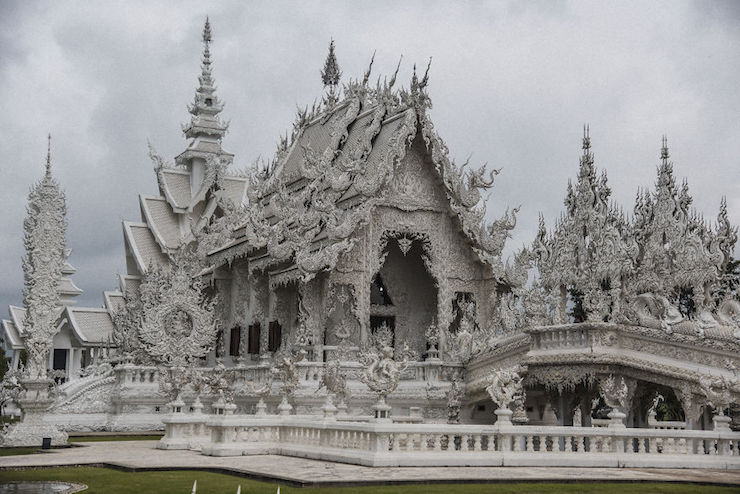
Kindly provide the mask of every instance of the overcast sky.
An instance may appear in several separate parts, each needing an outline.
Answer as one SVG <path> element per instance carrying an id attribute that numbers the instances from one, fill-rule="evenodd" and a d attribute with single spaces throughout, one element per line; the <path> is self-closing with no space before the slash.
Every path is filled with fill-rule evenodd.
<path id="1" fill-rule="evenodd" d="M 121 219 L 139 220 L 138 193 L 156 194 L 156 180 L 147 156 L 147 138 L 165 156 L 174 157 L 187 146 L 179 125 L 187 120 L 186 104 L 192 100 L 200 63 L 200 35 L 206 14 L 211 18 L 214 34 L 212 52 L 219 97 L 227 103 L 222 116 L 232 122 L 223 147 L 236 154 L 236 166 L 246 166 L 259 156 L 271 157 L 280 134 L 291 127 L 297 105 L 310 104 L 322 91 L 319 72 L 332 36 L 344 77 L 360 77 L 375 49 L 375 74 L 391 72 L 403 54 L 400 79 L 407 87 L 413 62 L 422 65 L 433 56 L 429 93 L 433 102 L 432 118 L 455 158 L 502 168 L 488 203 L 489 218 L 500 216 L 507 206 L 522 205 L 520 220 L 507 252 L 533 240 L 540 210 L 550 226 L 561 210 L 568 178 L 576 177 L 583 123 L 589 123 L 597 166 L 608 171 L 613 197 L 631 212 L 638 187 L 654 184 L 662 134 L 667 134 L 677 178 L 687 177 L 697 210 L 714 219 L 722 195 L 727 196 L 732 223 L 740 222 L 740 2 L 490 2 L 215 2 L 41 2 L 0 0 L 0 171 L 0 316 L 8 303 L 22 303 L 22 226 L 29 187 L 42 176 L 47 132 L 51 132 L 54 173 L 66 191 L 69 211 L 68 247 L 73 249 L 71 263 L 79 269 L 73 280 L 84 290 L 79 305 L 100 306 L 102 290 L 116 288 L 116 273 L 125 271 Z"/>

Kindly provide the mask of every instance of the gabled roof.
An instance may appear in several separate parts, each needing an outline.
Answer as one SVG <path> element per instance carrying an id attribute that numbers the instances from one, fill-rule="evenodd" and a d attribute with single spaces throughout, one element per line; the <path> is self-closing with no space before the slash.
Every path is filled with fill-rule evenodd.
<path id="1" fill-rule="evenodd" d="M 67 307 L 66 312 L 66 316 L 75 334 L 82 343 L 95 344 L 105 343 L 113 337 L 114 325 L 111 316 L 108 310 L 104 308 L 79 308 Z"/>
<path id="2" fill-rule="evenodd" d="M 9 312 L 13 323 L 19 334 L 22 336 L 25 334 L 24 326 L 26 314 L 26 309 L 21 307 L 10 305 L 9 308 Z"/>
<path id="3" fill-rule="evenodd" d="M 137 223 L 125 221 L 123 223 L 124 237 L 133 255 L 140 273 L 146 273 L 149 265 L 163 265 L 167 263 L 167 258 L 162 249 L 157 242 L 154 236 L 146 223 Z"/>
<path id="4" fill-rule="evenodd" d="M 119 279 L 120 291 L 126 296 L 130 297 L 134 297 L 138 296 L 140 286 L 142 282 L 142 278 L 140 276 L 130 275 L 119 275 Z"/>
<path id="5" fill-rule="evenodd" d="M 239 206 L 245 202 L 247 195 L 247 191 L 249 183 L 247 177 L 230 176 L 222 178 L 222 190 L 226 198 L 232 201 L 234 205 Z"/>
<path id="6" fill-rule="evenodd" d="M 189 207 L 191 200 L 191 177 L 189 172 L 180 169 L 164 168 L 158 171 L 161 192 L 165 197 L 168 203 L 176 210 L 185 211 Z"/>
<path id="7" fill-rule="evenodd" d="M 3 320 L 2 324 L 5 336 L 5 340 L 8 346 L 7 349 L 23 349 L 24 347 L 22 339 L 18 332 L 17 328 L 13 322 L 9 320 Z"/>
<path id="8" fill-rule="evenodd" d="M 173 210 L 164 197 L 156 197 L 141 195 L 139 196 L 142 215 L 161 248 L 165 250 L 176 249 L 179 247 L 183 238 L 183 233 L 180 228 L 178 216 Z"/>
<path id="9" fill-rule="evenodd" d="M 112 314 L 124 308 L 125 301 L 124 294 L 117 290 L 115 291 L 105 291 L 103 292 L 105 308 Z"/>

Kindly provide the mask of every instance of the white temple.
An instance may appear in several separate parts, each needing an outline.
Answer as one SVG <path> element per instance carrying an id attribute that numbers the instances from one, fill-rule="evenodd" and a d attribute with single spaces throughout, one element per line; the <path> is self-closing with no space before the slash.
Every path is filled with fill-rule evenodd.
<path id="1" fill-rule="evenodd" d="M 127 272 L 99 309 L 74 307 L 73 268 L 65 262 L 55 285 L 58 296 L 47 368 L 60 370 L 44 420 L 66 431 L 167 429 L 161 448 L 190 448 L 214 455 L 281 453 L 374 465 L 488 464 L 562 464 L 627 465 L 680 466 L 739 467 L 740 434 L 729 429 L 740 395 L 740 306 L 736 268 L 731 256 L 737 236 L 722 198 L 716 222 L 708 222 L 691 209 L 687 183 L 677 185 L 664 138 L 654 190 L 640 190 L 632 215 L 611 201 L 606 174 L 597 172 L 586 128 L 576 181 L 568 186 L 563 214 L 549 231 L 543 219 L 533 245 L 506 262 L 501 255 L 519 209 L 508 210 L 494 223 L 485 223 L 482 191 L 491 189 L 498 170 L 474 169 L 453 163 L 429 116 L 428 73 L 413 76 L 409 88 L 396 88 L 396 74 L 374 86 L 369 83 L 372 61 L 362 78 L 342 84 L 332 42 L 322 74 L 325 92 L 321 103 L 301 112 L 273 158 L 242 175 L 230 171 L 234 156 L 221 147 L 226 130 L 211 71 L 211 28 L 206 21 L 201 71 L 189 122 L 182 127 L 189 145 L 171 164 L 151 150 L 160 196 L 139 196 L 141 220 L 123 222 Z M 24 372 L 20 356 L 37 330 L 26 316 L 28 308 L 12 307 L 3 326 L 17 376 Z"/>

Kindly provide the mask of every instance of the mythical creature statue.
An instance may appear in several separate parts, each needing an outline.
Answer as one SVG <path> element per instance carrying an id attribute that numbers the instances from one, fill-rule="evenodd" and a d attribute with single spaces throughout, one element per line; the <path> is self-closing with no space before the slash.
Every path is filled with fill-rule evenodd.
<path id="1" fill-rule="evenodd" d="M 398 387 L 401 373 L 408 365 L 411 360 L 415 360 L 419 357 L 411 350 L 405 342 L 399 352 L 395 352 L 399 360 L 394 359 L 393 334 L 389 327 L 384 324 L 371 335 L 369 343 L 364 345 L 360 352 L 359 359 L 365 368 L 359 379 L 365 384 L 383 400 Z"/>
<path id="2" fill-rule="evenodd" d="M 327 363 L 324 368 L 317 390 L 326 389 L 328 393 L 332 394 L 338 397 L 341 403 L 345 402 L 349 395 L 349 393 L 346 381 L 346 377 L 341 369 L 341 362 L 337 357 Z"/>
<path id="3" fill-rule="evenodd" d="M 495 404 L 501 409 L 509 409 L 509 406 L 516 401 L 524 401 L 525 392 L 523 387 L 522 378 L 519 374 L 516 368 L 510 368 L 508 369 L 498 369 L 491 374 L 488 378 L 488 384 L 485 389 Z"/>
<path id="4" fill-rule="evenodd" d="M 273 375 L 279 376 L 282 384 L 281 389 L 285 400 L 292 396 L 299 383 L 299 374 L 296 364 L 304 359 L 306 354 L 305 350 L 291 351 L 286 349 L 278 352 L 274 357 L 274 362 L 273 366 L 270 370 Z"/>
<path id="5" fill-rule="evenodd" d="M 609 375 L 609 376 L 600 380 L 599 385 L 600 393 L 606 403 L 609 407 L 623 411 L 626 409 L 629 391 L 627 384 L 624 377 L 620 377 L 618 381 L 613 375 Z"/>
<path id="6" fill-rule="evenodd" d="M 713 377 L 705 376 L 698 382 L 702 392 L 706 399 L 706 404 L 714 409 L 716 414 L 720 415 L 724 415 L 724 410 L 728 407 L 733 400 L 732 391 L 732 383 L 726 377 L 722 376 Z"/>
<path id="7" fill-rule="evenodd" d="M 460 413 L 463 397 L 464 399 L 464 389 L 461 385 L 459 379 L 453 379 L 451 383 L 450 388 L 446 394 L 447 402 L 447 422 L 451 424 L 458 424 L 460 421 Z"/>

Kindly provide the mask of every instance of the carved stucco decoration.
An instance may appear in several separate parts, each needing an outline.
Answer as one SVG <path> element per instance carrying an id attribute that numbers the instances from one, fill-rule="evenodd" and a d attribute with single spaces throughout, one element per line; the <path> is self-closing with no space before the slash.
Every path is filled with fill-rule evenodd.
<path id="1" fill-rule="evenodd" d="M 693 202 L 685 182 L 680 187 L 676 185 L 664 140 L 655 192 L 639 191 L 632 220 L 628 220 L 621 209 L 608 201 L 611 192 L 606 181 L 606 175 L 597 176 L 593 163 L 589 136 L 585 132 L 578 179 L 575 186 L 569 183 L 565 201 L 566 209 L 550 233 L 545 229 L 543 217 L 531 253 L 544 287 L 560 298 L 560 312 L 564 311 L 568 289 L 580 292 L 588 319 L 595 321 L 610 320 L 622 323 L 654 327 L 657 323 L 669 335 L 679 324 L 690 328 L 702 338 L 712 329 L 723 325 L 737 333 L 737 317 L 728 316 L 738 308 L 724 303 L 727 291 L 723 275 L 737 237 L 737 229 L 730 226 L 725 199 L 721 201 L 719 214 L 714 229 L 688 207 Z M 679 296 L 682 290 L 692 290 L 695 313 L 689 319 L 679 311 Z"/>
<path id="2" fill-rule="evenodd" d="M 204 293 L 204 282 L 198 277 L 194 277 L 197 273 L 186 256 L 182 253 L 171 266 L 150 268 L 140 289 L 142 308 L 142 317 L 139 335 L 144 351 L 157 363 L 175 366 L 186 366 L 207 354 L 213 347 L 220 324 L 215 308 L 218 302 L 218 297 L 209 298 Z"/>

